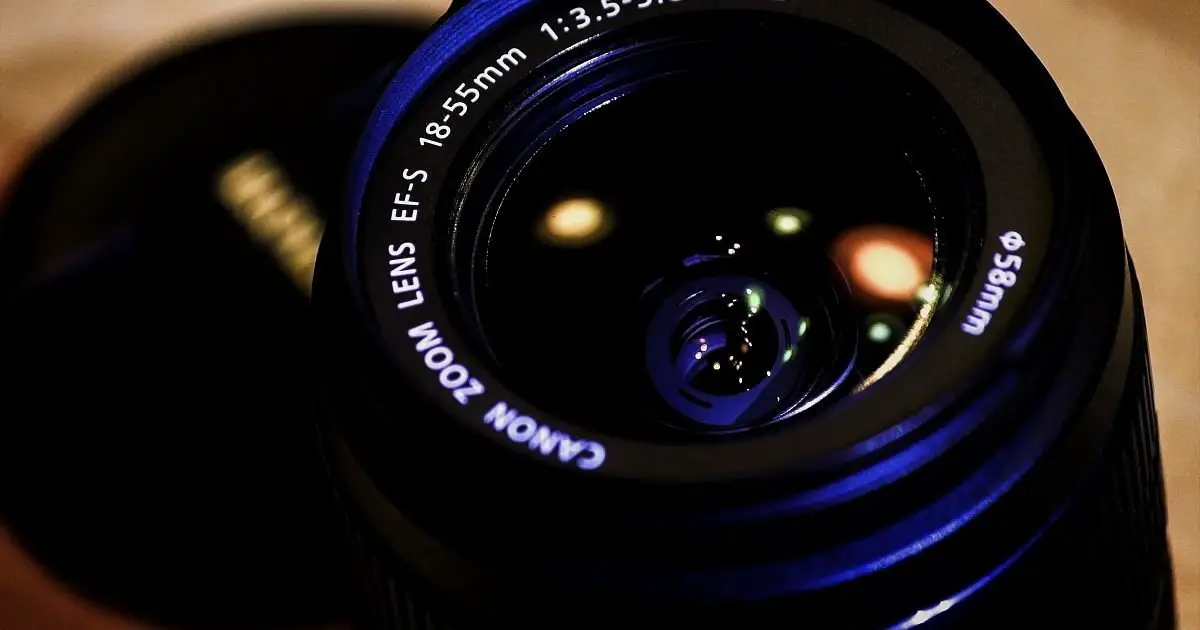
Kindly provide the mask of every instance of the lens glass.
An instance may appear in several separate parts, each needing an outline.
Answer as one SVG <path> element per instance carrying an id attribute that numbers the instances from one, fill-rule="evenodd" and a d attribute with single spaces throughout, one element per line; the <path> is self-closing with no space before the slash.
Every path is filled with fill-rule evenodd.
<path id="1" fill-rule="evenodd" d="M 860 391 L 895 367 L 921 336 L 952 280 L 953 243 L 962 241 L 969 202 L 958 133 L 945 106 L 915 72 L 862 40 L 790 18 L 755 19 L 738 29 L 676 19 L 663 26 L 593 45 L 592 63 L 541 78 L 484 143 L 460 215 L 456 245 L 469 315 L 507 384 L 549 412 L 608 431 L 646 435 L 675 429 L 696 435 L 742 431 L 796 417 Z"/>

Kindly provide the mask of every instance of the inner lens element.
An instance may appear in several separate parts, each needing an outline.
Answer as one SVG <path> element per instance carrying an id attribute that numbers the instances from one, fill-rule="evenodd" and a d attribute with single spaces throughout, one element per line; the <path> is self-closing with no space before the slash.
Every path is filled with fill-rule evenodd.
<path id="1" fill-rule="evenodd" d="M 740 29 L 728 26 L 735 14 L 718 25 L 680 19 L 594 44 L 563 63 L 563 71 L 542 76 L 485 140 L 470 171 L 476 174 L 460 204 L 455 241 L 460 296 L 506 383 L 545 410 L 604 431 L 647 436 L 671 427 L 696 434 L 737 432 L 794 417 L 862 390 L 895 366 L 920 337 L 945 290 L 968 202 L 948 109 L 925 82 L 898 60 L 849 35 L 787 17 L 748 20 Z"/>
<path id="2" fill-rule="evenodd" d="M 837 278 L 819 277 L 810 286 L 791 285 L 789 294 L 764 281 L 764 275 L 722 273 L 707 264 L 693 280 L 673 284 L 673 295 L 652 297 L 649 301 L 652 312 L 644 342 L 645 363 L 650 381 L 668 405 L 696 425 L 712 430 L 740 429 L 768 419 L 785 417 L 811 406 L 847 378 L 856 350 L 853 324 L 841 329 L 848 317 L 832 315 L 827 309 L 837 307 L 843 300 L 833 289 L 841 287 Z"/>

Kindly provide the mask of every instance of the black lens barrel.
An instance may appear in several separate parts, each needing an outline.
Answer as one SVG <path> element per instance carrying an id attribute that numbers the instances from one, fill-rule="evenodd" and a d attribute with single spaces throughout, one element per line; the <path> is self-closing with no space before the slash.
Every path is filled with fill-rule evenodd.
<path id="1" fill-rule="evenodd" d="M 365 580 L 367 628 L 617 627 L 661 623 L 707 627 L 969 628 L 1044 627 L 1172 628 L 1174 624 L 1162 489 L 1141 303 L 1122 239 L 1114 195 L 1095 151 L 1042 66 L 998 14 L 980 4 L 936 8 L 904 2 L 753 3 L 753 10 L 789 14 L 846 31 L 887 49 L 925 76 L 958 116 L 973 150 L 955 157 L 978 168 L 980 204 L 963 207 L 981 221 L 960 231 L 965 256 L 926 341 L 884 380 L 803 422 L 782 422 L 760 434 L 692 443 L 617 436 L 527 398 L 479 344 L 471 292 L 450 280 L 455 265 L 474 265 L 482 238 L 459 213 L 486 175 L 477 151 L 498 128 L 521 116 L 521 94 L 535 93 L 554 64 L 618 38 L 622 27 L 665 25 L 707 11 L 747 12 L 715 1 L 665 5 L 653 19 L 615 8 L 611 39 L 559 29 L 553 6 L 516 13 L 458 63 L 447 62 L 440 77 L 401 71 L 429 82 L 426 96 L 407 90 L 380 110 L 391 134 L 372 160 L 360 207 L 322 250 L 316 295 L 329 371 L 323 426 L 328 462 L 339 488 Z M 479 98 L 443 138 L 443 94 Z M 513 58 L 517 49 L 526 64 L 472 86 L 479 63 Z M 479 393 L 445 391 L 451 357 L 461 371 L 479 380 Z M 400 279 L 415 264 L 423 293 L 420 304 Z M 425 213 L 398 227 L 395 215 L 411 199 Z M 536 323 L 541 310 L 501 300 L 497 303 Z M 692 340 L 690 324 L 662 338 Z M 408 197 L 394 187 L 416 179 Z M 490 184 L 481 194 L 503 199 Z"/>

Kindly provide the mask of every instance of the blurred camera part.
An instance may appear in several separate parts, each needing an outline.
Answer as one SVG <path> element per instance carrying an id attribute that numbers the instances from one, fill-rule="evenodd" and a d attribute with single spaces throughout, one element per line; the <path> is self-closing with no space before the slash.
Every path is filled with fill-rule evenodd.
<path id="1" fill-rule="evenodd" d="M 273 16 L 233 20 L 139 54 L 141 62 L 106 75 L 65 120 L 34 142 L 40 145 L 4 193 L 0 229 L 0 357 L 6 377 L 3 415 L 8 432 L 0 445 L 5 531 L 24 548 L 5 557 L 15 578 L 0 590 L 16 629 L 137 627 L 125 618 L 164 627 L 323 627 L 342 619 L 345 590 L 330 498 L 312 442 L 306 343 L 308 286 L 313 258 L 326 217 L 337 205 L 346 165 L 382 78 L 418 43 L 429 16 L 402 12 L 290 12 L 277 7 Z M 41 119 L 5 125 L 6 157 Z"/>

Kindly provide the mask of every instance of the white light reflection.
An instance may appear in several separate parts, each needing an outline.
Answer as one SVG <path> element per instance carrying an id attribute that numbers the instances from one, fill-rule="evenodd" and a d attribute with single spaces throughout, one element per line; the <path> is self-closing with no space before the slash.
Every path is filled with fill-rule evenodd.
<path id="1" fill-rule="evenodd" d="M 923 285 L 917 289 L 916 296 L 919 301 L 926 304 L 933 304 L 937 302 L 940 296 L 940 290 L 938 286 L 932 283 L 928 283 Z"/>
<path id="2" fill-rule="evenodd" d="M 913 324 L 892 353 L 877 369 L 855 388 L 855 394 L 862 391 L 873 385 L 894 369 L 910 352 L 928 328 L 936 308 L 936 299 L 932 302 L 924 302 L 921 307 Z M 937 295 L 941 294 L 943 283 L 940 276 L 935 274 L 929 284 Z"/>
<path id="3" fill-rule="evenodd" d="M 799 233 L 804 230 L 807 225 L 811 220 L 811 215 L 803 210 L 796 208 L 779 208 L 768 213 L 767 218 L 768 225 L 772 231 L 781 236 L 791 236 Z"/>
<path id="4" fill-rule="evenodd" d="M 890 340 L 893 334 L 892 327 L 884 322 L 880 321 L 871 324 L 868 330 L 868 337 L 872 342 L 883 344 Z"/>
<path id="5" fill-rule="evenodd" d="M 1043 530 L 1024 544 L 1017 552 L 975 583 L 951 597 L 940 602 L 932 608 L 920 610 L 906 620 L 887 629 L 888 630 L 910 630 L 926 623 L 936 617 L 945 613 L 958 604 L 975 594 L 989 584 L 992 580 L 1005 571 L 1023 556 L 1030 547 L 1042 538 Z"/>
<path id="6" fill-rule="evenodd" d="M 895 626 L 889 630 L 909 630 L 925 623 L 937 616 L 949 610 L 956 604 L 958 600 L 944 600 L 933 608 L 919 611 L 906 621 L 899 625 Z"/>

